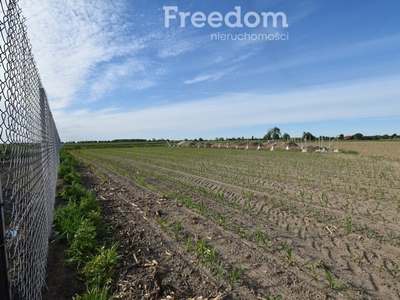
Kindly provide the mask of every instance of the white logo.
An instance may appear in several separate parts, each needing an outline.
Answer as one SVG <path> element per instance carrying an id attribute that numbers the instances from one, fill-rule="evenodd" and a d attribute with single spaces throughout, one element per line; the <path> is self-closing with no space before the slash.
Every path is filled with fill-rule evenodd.
<path id="1" fill-rule="evenodd" d="M 165 13 L 165 27 L 170 27 L 170 21 L 176 20 L 179 15 L 180 23 L 180 27 L 186 27 L 186 21 L 189 17 L 191 25 L 197 28 L 201 28 L 207 25 L 214 28 L 219 28 L 224 24 L 231 28 L 241 28 L 245 26 L 249 28 L 254 28 L 262 24 L 262 27 L 266 28 L 271 23 L 274 28 L 278 27 L 278 21 L 280 20 L 281 27 L 289 27 L 286 14 L 282 12 L 261 12 L 261 14 L 253 11 L 248 12 L 242 17 L 241 6 L 235 6 L 235 11 L 231 11 L 224 15 L 219 12 L 214 11 L 207 15 L 200 11 L 195 12 L 192 14 L 189 12 L 180 12 L 177 6 L 162 6 Z"/>

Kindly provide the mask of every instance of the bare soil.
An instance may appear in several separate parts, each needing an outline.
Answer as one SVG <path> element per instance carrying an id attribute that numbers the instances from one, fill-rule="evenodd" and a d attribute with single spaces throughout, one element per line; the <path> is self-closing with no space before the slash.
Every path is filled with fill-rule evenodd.
<path id="1" fill-rule="evenodd" d="M 47 267 L 46 285 L 42 292 L 42 300 L 49 300 L 57 299 L 62 300 L 70 300 L 78 294 L 83 294 L 85 291 L 85 287 L 83 283 L 76 278 L 76 266 L 69 265 L 65 265 L 65 250 L 67 249 L 67 245 L 62 243 L 50 243 L 49 248 Z"/>

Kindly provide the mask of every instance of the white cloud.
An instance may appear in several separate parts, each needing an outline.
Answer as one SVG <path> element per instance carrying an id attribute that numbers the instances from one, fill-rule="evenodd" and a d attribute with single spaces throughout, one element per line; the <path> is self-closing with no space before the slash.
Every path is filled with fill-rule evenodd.
<path id="1" fill-rule="evenodd" d="M 114 89 L 117 85 L 120 88 L 127 88 L 132 91 L 146 89 L 157 85 L 157 79 L 166 72 L 162 67 L 155 66 L 152 62 L 144 58 L 140 59 L 136 58 L 127 58 L 129 59 L 123 60 L 119 63 L 110 64 L 106 65 L 104 69 L 97 76 L 93 76 L 93 82 L 90 88 L 91 100 L 94 101 L 102 97 L 107 92 Z"/>
<path id="2" fill-rule="evenodd" d="M 220 71 L 212 73 L 200 75 L 192 79 L 186 80 L 182 83 L 189 85 L 187 84 L 192 84 L 201 82 L 206 81 L 214 81 L 220 79 L 220 78 L 225 76 L 230 73 L 234 70 L 232 67 L 231 69 L 225 70 Z"/>
<path id="3" fill-rule="evenodd" d="M 28 29 L 28 35 L 33 46 L 33 51 L 39 70 L 43 84 L 52 103 L 52 108 L 64 108 L 68 106 L 74 101 L 76 93 L 85 86 L 86 82 L 96 68 L 98 64 L 136 52 L 144 47 L 143 40 L 128 38 L 124 35 L 128 26 L 124 16 L 124 6 L 122 1 L 101 1 L 87 0 L 83 2 L 76 0 L 44 0 L 39 3 L 27 0 L 21 0 L 19 3 L 25 17 Z"/>
<path id="4" fill-rule="evenodd" d="M 158 61 L 182 55 L 195 49 L 200 45 L 199 40 L 194 37 L 187 31 L 172 29 L 166 30 L 162 25 L 157 23 L 159 16 L 152 11 L 151 5 L 141 9 L 126 0 L 107 1 L 84 0 L 43 0 L 40 4 L 27 0 L 21 0 L 20 5 L 27 20 L 28 34 L 33 46 L 33 52 L 35 56 L 43 84 L 47 92 L 53 109 L 63 109 L 75 104 L 98 100 L 109 91 L 122 88 L 127 88 L 133 91 L 145 89 L 156 86 L 159 82 L 159 78 L 167 72 L 164 61 Z M 89 94 L 89 99 L 77 99 L 78 94 Z"/>
<path id="5" fill-rule="evenodd" d="M 158 47 L 159 48 L 158 53 L 159 57 L 162 58 L 172 57 L 181 55 L 187 52 L 192 51 L 195 47 L 192 40 L 186 39 L 188 40 L 182 40 L 172 36 L 171 37 L 167 37 L 163 39 L 163 40 Z"/>
<path id="6" fill-rule="evenodd" d="M 231 128 L 246 127 L 267 124 L 274 124 L 310 122 L 367 118 L 372 117 L 377 118 L 394 117 L 400 109 L 400 94 L 398 87 L 399 76 L 380 79 L 353 82 L 342 85 L 325 85 L 277 94 L 228 94 L 187 103 L 174 104 L 128 112 L 112 111 L 87 111 L 86 115 L 78 114 L 68 114 L 58 111 L 54 113 L 62 140 L 103 140 L 121 138 L 144 138 L 155 137 L 174 138 L 191 137 L 195 134 L 212 130 L 217 134 L 221 131 Z M 69 124 L 74 124 L 76 128 L 82 128 L 81 133 L 77 133 Z"/>

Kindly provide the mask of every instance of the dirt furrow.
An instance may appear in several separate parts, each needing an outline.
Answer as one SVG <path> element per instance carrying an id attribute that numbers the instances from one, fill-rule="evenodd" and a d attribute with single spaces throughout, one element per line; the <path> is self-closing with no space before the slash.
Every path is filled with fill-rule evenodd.
<path id="1" fill-rule="evenodd" d="M 282 275 L 280 270 L 285 269 L 283 256 L 276 251 L 261 252 L 257 250 L 257 245 L 250 241 L 244 240 L 239 236 L 234 233 L 223 231 L 198 214 L 179 206 L 155 204 L 147 199 L 136 199 L 135 203 L 139 206 L 139 202 L 143 207 L 151 202 L 154 210 L 168 218 L 171 212 L 171 214 L 183 209 L 185 211 L 177 214 L 181 216 L 195 215 L 191 217 L 203 220 L 190 225 L 189 232 L 185 234 L 189 236 L 198 235 L 196 232 L 211 237 L 210 243 L 218 249 L 220 261 L 223 265 L 232 265 L 236 264 L 242 268 L 248 270 L 242 283 L 248 283 L 244 286 L 243 284 L 235 289 L 244 293 L 243 299 L 249 299 L 249 294 L 255 294 L 254 297 L 263 296 L 268 290 L 282 295 L 289 299 L 316 299 L 317 296 L 323 294 L 310 291 L 309 286 L 304 284 L 305 276 L 301 279 L 289 270 Z M 129 191 L 129 186 L 134 187 L 132 192 L 143 189 L 125 178 L 120 179 L 125 180 L 124 189 Z M 171 246 L 174 242 L 170 242 L 171 252 L 176 253 L 181 252 L 181 248 L 175 245 L 175 247 Z M 111 172 L 100 166 L 96 166 L 104 172 Z M 154 192 L 144 188 L 147 193 L 154 194 Z M 113 177 L 122 177 L 118 175 L 113 172 Z M 213 240 L 214 236 L 222 238 Z M 151 222 L 150 217 L 146 221 Z M 323 285 L 318 288 L 323 289 Z M 164 236 L 164 239 L 169 239 Z"/>
<path id="2" fill-rule="evenodd" d="M 243 205 L 246 201 L 250 201 L 253 206 L 258 209 L 259 205 L 265 201 L 265 197 L 272 199 L 284 205 L 284 210 L 290 205 L 293 212 L 299 212 L 307 208 L 307 213 L 311 218 L 316 212 L 321 212 L 331 219 L 335 219 L 343 223 L 346 221 L 343 217 L 343 209 L 338 199 L 343 199 L 346 194 L 336 193 L 332 195 L 328 194 L 330 203 L 325 205 L 317 204 L 314 202 L 298 201 L 298 192 L 291 192 L 287 195 L 286 191 L 294 190 L 291 186 L 282 185 L 281 183 L 272 182 L 266 191 L 256 190 L 244 187 L 239 187 L 235 185 L 228 183 L 187 173 L 180 171 L 167 168 L 147 162 L 143 162 L 109 155 L 100 155 L 102 156 L 121 160 L 132 166 L 150 170 L 158 174 L 162 174 L 174 178 L 178 178 L 185 182 L 195 184 L 209 188 L 219 192 L 229 191 L 228 199 L 235 199 Z M 398 227 L 397 222 L 391 223 L 389 218 L 382 221 L 377 220 L 371 224 L 369 229 L 373 230 L 381 236 L 385 236 L 388 231 L 395 231 Z M 362 209 L 362 213 L 357 214 L 352 221 L 360 225 L 369 223 L 373 212 L 368 211 L 368 217 L 364 211 L 363 205 L 359 206 L 353 204 L 353 209 L 357 210 Z M 357 203 L 353 198 L 351 203 Z"/>

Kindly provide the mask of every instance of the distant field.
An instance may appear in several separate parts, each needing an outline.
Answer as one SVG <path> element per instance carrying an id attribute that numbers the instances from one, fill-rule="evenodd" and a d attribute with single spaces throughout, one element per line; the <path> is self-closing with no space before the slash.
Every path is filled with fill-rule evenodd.
<path id="1" fill-rule="evenodd" d="M 134 147 L 145 147 L 162 146 L 166 146 L 166 142 L 150 141 L 148 142 L 88 142 L 70 143 L 66 143 L 63 145 L 64 149 L 70 150 L 77 149 L 98 148 L 113 148 Z"/>
<path id="2" fill-rule="evenodd" d="M 257 150 L 180 147 L 144 147 L 87 149 L 72 151 L 73 155 L 90 166 L 99 179 L 98 185 L 93 188 L 107 209 L 110 220 L 116 224 L 116 237 L 124 248 L 124 265 L 133 267 L 120 271 L 114 297 L 133 297 L 127 291 L 140 295 L 155 292 L 153 277 L 144 266 L 153 260 L 158 263 L 152 265 L 159 278 L 162 292 L 160 299 L 173 295 L 179 299 L 190 299 L 195 296 L 212 297 L 216 299 L 268 299 L 280 295 L 285 299 L 400 299 L 400 177 L 399 142 L 352 142 L 339 142 L 339 149 L 356 152 L 360 154 L 327 153 Z"/>
<path id="3" fill-rule="evenodd" d="M 345 150 L 353 150 L 358 152 L 363 155 L 381 156 L 389 158 L 395 158 L 400 159 L 400 141 L 340 141 L 338 145 L 340 149 Z"/>
<path id="4" fill-rule="evenodd" d="M 334 149 L 338 148 L 347 151 L 355 151 L 363 155 L 381 156 L 389 158 L 400 158 L 400 141 L 340 141 L 337 143 L 335 142 L 331 144 L 331 148 Z M 146 142 L 109 142 L 87 143 L 69 143 L 64 145 L 64 148 L 69 149 L 101 148 L 113 148 L 136 147 L 143 147 L 166 146 L 168 145 L 165 141 L 150 141 Z M 220 145 L 224 147 L 229 144 L 232 149 L 237 142 L 233 141 L 230 142 L 207 142 L 210 145 L 217 147 Z M 249 145 L 254 144 L 251 148 L 255 149 L 258 142 L 250 141 Z M 317 146 L 317 142 L 309 142 L 308 145 Z M 196 145 L 203 145 L 205 142 L 196 142 Z M 240 144 L 244 149 L 245 142 L 241 141 Z M 326 147 L 328 146 L 328 142 L 321 144 Z M 270 147 L 264 147 L 264 150 L 268 150 Z M 265 142 L 261 144 L 265 145 L 270 144 Z M 299 146 L 303 144 L 298 143 Z"/>

